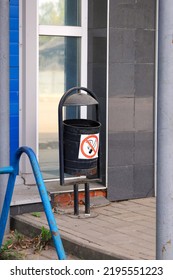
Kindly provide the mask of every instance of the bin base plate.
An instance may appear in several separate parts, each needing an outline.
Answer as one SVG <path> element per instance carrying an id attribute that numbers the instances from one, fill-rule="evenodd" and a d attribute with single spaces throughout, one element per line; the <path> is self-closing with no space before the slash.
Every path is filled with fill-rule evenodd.
<path id="1" fill-rule="evenodd" d="M 76 219 L 83 219 L 94 218 L 98 216 L 98 213 L 91 212 L 90 214 L 80 213 L 78 214 L 80 215 L 74 215 L 74 213 L 71 213 L 67 215 L 70 217 Z"/>

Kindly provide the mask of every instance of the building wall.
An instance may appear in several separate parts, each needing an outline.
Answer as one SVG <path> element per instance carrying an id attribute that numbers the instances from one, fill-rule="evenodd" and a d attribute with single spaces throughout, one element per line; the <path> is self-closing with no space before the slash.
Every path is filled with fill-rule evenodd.
<path id="1" fill-rule="evenodd" d="M 88 3 L 88 63 L 88 88 L 94 91 L 98 98 L 100 107 L 101 123 L 102 124 L 101 131 L 101 138 L 100 138 L 102 154 L 102 169 L 101 167 L 102 172 L 103 184 L 105 184 L 106 176 L 106 152 L 105 154 L 106 148 L 106 70 L 107 48 L 107 0 L 89 0 Z"/>
<path id="2" fill-rule="evenodd" d="M 12 161 L 12 158 L 14 153 L 18 147 L 19 143 L 19 0 L 11 0 L 10 3 L 10 161 Z"/>
<path id="3" fill-rule="evenodd" d="M 110 0 L 109 44 L 109 99 L 108 103 L 109 121 L 109 131 L 108 144 L 109 148 L 108 155 L 108 198 L 111 200 L 118 200 L 132 198 L 152 196 L 154 192 L 154 78 L 155 36 L 155 24 L 156 4 L 156 0 L 115 0 Z"/>
<path id="4" fill-rule="evenodd" d="M 103 150 L 102 163 L 103 185 L 104 184 L 108 175 L 108 199 L 115 200 L 151 196 L 154 191 L 154 128 L 154 53 L 156 0 L 110 0 L 109 21 L 109 69 L 106 68 L 107 62 L 107 0 L 89 0 L 88 35 L 88 87 L 92 89 L 97 95 L 100 103 L 102 128 L 101 136 L 102 152 Z M 11 0 L 10 3 L 10 139 L 11 157 L 18 146 L 19 138 L 19 28 L 18 26 L 19 20 L 19 4 L 18 0 Z M 108 174 L 106 174 L 106 92 L 107 84 L 108 83 Z M 108 81 L 106 79 L 108 70 L 109 76 Z"/>

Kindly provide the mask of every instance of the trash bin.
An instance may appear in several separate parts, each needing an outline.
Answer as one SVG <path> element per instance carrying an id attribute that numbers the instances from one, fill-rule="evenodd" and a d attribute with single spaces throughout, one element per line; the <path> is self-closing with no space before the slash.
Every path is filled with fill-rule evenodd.
<path id="1" fill-rule="evenodd" d="M 62 97 L 60 101 L 58 110 L 59 116 L 59 147 L 60 169 L 60 184 L 64 186 L 64 173 L 76 176 L 80 176 L 84 175 L 87 178 L 100 178 L 100 136 L 101 124 L 99 120 L 100 116 L 99 111 L 99 104 L 96 96 L 93 92 L 86 88 L 82 87 L 74 87 L 67 91 Z M 96 116 L 96 120 L 86 119 L 81 118 L 75 119 L 71 119 L 63 120 L 63 107 L 68 106 L 88 106 L 90 105 L 95 105 Z"/>
<path id="2" fill-rule="evenodd" d="M 99 139 L 101 124 L 97 121 L 85 119 L 71 119 L 63 121 L 63 131 L 64 135 L 63 139 L 64 139 L 63 145 L 64 153 L 64 172 L 75 176 L 79 176 L 84 175 L 88 177 L 92 176 L 97 174 L 98 155 L 99 147 Z"/>

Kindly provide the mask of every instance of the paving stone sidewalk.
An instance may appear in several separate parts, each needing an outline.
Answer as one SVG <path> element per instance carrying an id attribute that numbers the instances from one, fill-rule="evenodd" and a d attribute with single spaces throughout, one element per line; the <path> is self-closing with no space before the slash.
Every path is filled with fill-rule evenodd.
<path id="1" fill-rule="evenodd" d="M 138 199 L 119 202 L 113 202 L 108 205 L 91 209 L 91 217 L 85 217 L 82 213 L 83 209 L 79 210 L 81 214 L 78 218 L 73 215 L 73 209 L 67 209 L 59 211 L 55 215 L 57 223 L 65 249 L 67 252 L 71 253 L 81 259 L 134 259 L 138 260 L 142 259 L 149 260 L 155 259 L 156 244 L 155 240 L 156 220 L 156 210 L 155 208 L 156 202 L 155 198 L 147 198 L 143 199 Z M 13 224 L 20 232 L 22 231 L 27 234 L 44 226 L 44 227 L 48 228 L 47 220 L 43 211 L 40 217 L 34 217 L 30 214 L 24 214 L 13 217 Z"/>

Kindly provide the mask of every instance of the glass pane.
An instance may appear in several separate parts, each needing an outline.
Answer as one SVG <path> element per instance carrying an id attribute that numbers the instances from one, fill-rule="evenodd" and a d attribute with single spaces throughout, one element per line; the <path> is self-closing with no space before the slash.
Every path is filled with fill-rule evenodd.
<path id="1" fill-rule="evenodd" d="M 68 26 L 80 26 L 81 24 L 81 0 L 39 0 L 39 24 L 42 25 L 49 25 Z"/>
<path id="2" fill-rule="evenodd" d="M 39 161 L 44 178 L 48 178 L 50 179 L 59 177 L 59 171 L 58 133 L 58 105 L 61 97 L 67 89 L 75 86 L 79 86 L 80 82 L 80 67 L 79 69 L 80 61 L 80 38 L 72 37 L 43 36 L 40 36 L 39 39 L 39 111 L 38 117 L 39 131 Z"/>

